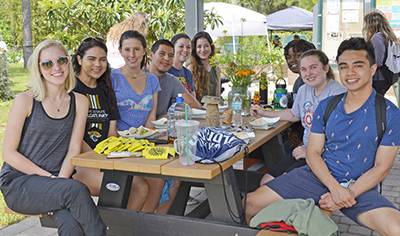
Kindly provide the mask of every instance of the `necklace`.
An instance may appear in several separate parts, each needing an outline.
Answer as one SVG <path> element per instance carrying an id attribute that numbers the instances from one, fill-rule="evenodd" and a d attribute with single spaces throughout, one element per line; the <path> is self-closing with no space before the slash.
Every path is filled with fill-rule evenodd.
<path id="1" fill-rule="evenodd" d="M 141 74 L 142 70 L 140 70 L 138 74 L 135 76 L 132 75 L 124 65 L 124 67 L 125 71 L 132 77 L 134 82 L 138 81 L 137 80 L 137 77 Z"/>
<path id="2" fill-rule="evenodd" d="M 57 108 L 57 112 L 60 112 L 60 108 L 64 101 L 66 96 L 64 96 L 62 101 L 58 107 L 54 104 L 52 100 L 49 98 L 49 101 Z"/>

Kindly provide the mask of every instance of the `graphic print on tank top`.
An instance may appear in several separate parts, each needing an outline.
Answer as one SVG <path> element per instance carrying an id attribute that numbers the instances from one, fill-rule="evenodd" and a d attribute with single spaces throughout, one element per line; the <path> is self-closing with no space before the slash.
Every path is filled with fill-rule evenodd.
<path id="1" fill-rule="evenodd" d="M 97 142 L 102 136 L 101 131 L 103 130 L 102 123 L 109 118 L 109 114 L 107 114 L 105 110 L 101 107 L 99 100 L 98 94 L 90 94 L 86 93 L 87 99 L 88 97 L 89 103 L 88 120 L 92 121 L 94 121 L 87 124 L 88 126 L 88 132 L 89 137 L 93 142 Z M 94 122 L 97 121 L 99 122 Z"/>

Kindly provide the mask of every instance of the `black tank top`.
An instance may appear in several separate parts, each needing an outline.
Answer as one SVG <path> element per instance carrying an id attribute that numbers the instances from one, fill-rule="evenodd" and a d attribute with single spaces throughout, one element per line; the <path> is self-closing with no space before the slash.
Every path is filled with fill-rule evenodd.
<path id="1" fill-rule="evenodd" d="M 43 107 L 42 103 L 33 99 L 32 111 L 25 121 L 18 150 L 24 156 L 43 169 L 53 174 L 57 175 L 61 168 L 64 159 L 68 150 L 75 116 L 75 97 L 72 91 L 70 94 L 70 103 L 69 110 L 66 116 L 62 118 L 52 118 L 48 116 Z M 22 173 L 12 167 L 5 162 L 4 163 L 1 170 L 0 179 L 0 184 L 9 181 L 14 177 L 23 175 Z"/>

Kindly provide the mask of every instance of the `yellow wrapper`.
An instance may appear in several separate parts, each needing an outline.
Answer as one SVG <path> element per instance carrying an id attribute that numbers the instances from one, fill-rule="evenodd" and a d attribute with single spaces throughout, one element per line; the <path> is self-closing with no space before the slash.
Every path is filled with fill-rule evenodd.
<path id="1" fill-rule="evenodd" d="M 175 149 L 172 147 L 146 147 L 143 152 L 143 156 L 147 159 L 167 159 L 170 157 L 174 157 L 175 155 Z"/>

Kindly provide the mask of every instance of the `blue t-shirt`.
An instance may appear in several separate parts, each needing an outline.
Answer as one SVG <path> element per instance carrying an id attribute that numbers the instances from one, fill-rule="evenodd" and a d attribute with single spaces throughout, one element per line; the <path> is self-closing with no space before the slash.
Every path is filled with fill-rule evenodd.
<path id="1" fill-rule="evenodd" d="M 117 128 L 120 130 L 126 130 L 131 127 L 135 127 L 144 126 L 148 116 L 153 107 L 153 95 L 161 90 L 158 78 L 154 75 L 146 72 L 147 79 L 146 83 L 146 87 L 143 93 L 139 95 L 134 91 L 130 85 L 126 80 L 123 74 L 117 69 L 113 69 L 111 73 L 111 77 L 113 86 L 117 100 L 117 104 L 119 112 L 121 119 L 117 121 Z"/>
<path id="2" fill-rule="evenodd" d="M 311 132 L 325 134 L 326 139 L 324 150 L 322 156 L 334 178 L 339 182 L 358 178 L 374 166 L 376 152 L 378 147 L 377 140 L 378 137 L 377 132 L 375 109 L 375 89 L 367 100 L 357 111 L 347 114 L 344 108 L 344 100 L 347 95 L 347 92 L 331 114 L 325 128 L 323 117 L 327 104 L 333 97 L 328 98 L 322 101 L 315 112 Z M 387 127 L 381 141 L 380 145 L 385 146 L 395 146 L 400 145 L 400 110 L 393 103 L 386 99 L 386 103 L 387 107 L 386 112 Z"/>
<path id="3" fill-rule="evenodd" d="M 193 76 L 191 71 L 184 67 L 180 70 L 177 69 L 172 66 L 168 71 L 168 72 L 178 78 L 183 85 L 191 95 L 194 90 Z"/>

